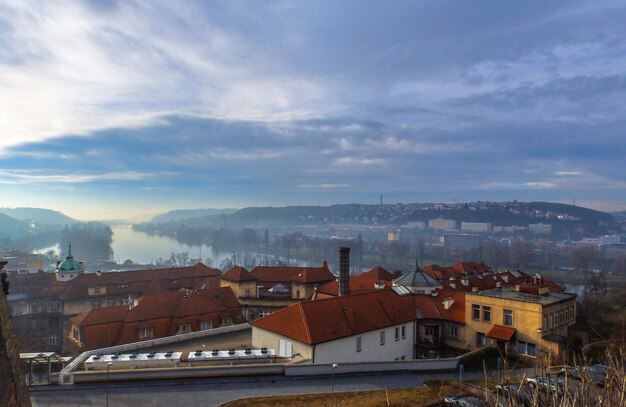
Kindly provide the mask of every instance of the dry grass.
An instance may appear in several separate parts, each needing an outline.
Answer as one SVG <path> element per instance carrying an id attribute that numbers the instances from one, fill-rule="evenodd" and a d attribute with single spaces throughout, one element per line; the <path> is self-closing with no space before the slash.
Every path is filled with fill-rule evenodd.
<path id="1" fill-rule="evenodd" d="M 429 406 L 443 401 L 443 397 L 447 395 L 459 395 L 459 390 L 447 385 L 436 385 L 438 386 L 388 390 L 349 392 L 335 392 L 334 397 L 335 401 L 333 405 L 333 397 L 330 393 L 278 396 L 244 399 L 234 401 L 224 404 L 225 407 L 242 407 L 246 406 L 263 407 L 297 406 L 318 407 L 367 407 L 390 406 L 398 407 L 407 406 Z"/>

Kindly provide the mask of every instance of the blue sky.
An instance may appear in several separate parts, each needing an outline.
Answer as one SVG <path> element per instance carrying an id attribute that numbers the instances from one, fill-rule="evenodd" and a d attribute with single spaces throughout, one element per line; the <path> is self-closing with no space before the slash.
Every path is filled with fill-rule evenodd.
<path id="1" fill-rule="evenodd" d="M 447 202 L 453 200 L 544 200 L 576 203 L 605 210 L 626 209 L 626 1 L 484 2 L 248 1 L 199 2 L 7 1 L 0 3 L 0 206 L 33 206 L 53 208 L 81 219 L 134 218 L 176 208 L 185 208 L 376 202 L 381 193 L 388 202 Z"/>

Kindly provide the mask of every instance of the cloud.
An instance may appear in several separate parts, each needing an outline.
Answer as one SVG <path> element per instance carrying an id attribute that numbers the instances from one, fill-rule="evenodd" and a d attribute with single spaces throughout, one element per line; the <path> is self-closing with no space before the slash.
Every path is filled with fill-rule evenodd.
<path id="1" fill-rule="evenodd" d="M 36 2 L 11 0 L 0 4 L 0 181 L 7 185 L 71 185 L 75 193 L 117 199 L 196 203 L 218 198 L 232 206 L 264 202 L 269 204 L 347 201 L 388 193 L 400 200 L 426 200 L 499 197 L 561 199 L 574 193 L 581 199 L 623 201 L 626 145 L 623 141 L 626 57 L 626 6 L 618 3 L 558 2 L 478 4 L 349 2 L 295 3 L 279 0 L 267 3 L 179 3 L 127 1 L 104 4 L 91 1 Z M 332 190 L 322 200 L 314 192 Z"/>

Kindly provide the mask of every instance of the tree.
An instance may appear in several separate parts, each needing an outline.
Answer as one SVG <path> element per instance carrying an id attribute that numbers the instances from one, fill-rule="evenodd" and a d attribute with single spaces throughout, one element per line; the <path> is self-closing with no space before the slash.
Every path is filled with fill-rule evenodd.
<path id="1" fill-rule="evenodd" d="M 575 247 L 572 251 L 572 261 L 574 266 L 581 271 L 586 278 L 589 271 L 593 262 L 598 258 L 598 250 L 596 246 L 592 245 L 580 245 Z"/>
<path id="2" fill-rule="evenodd" d="M 512 242 L 511 247 L 512 256 L 514 261 L 520 269 L 525 270 L 532 261 L 534 245 L 530 242 L 524 241 L 523 239 L 517 238 Z"/>
<path id="3" fill-rule="evenodd" d="M 503 245 L 500 241 L 493 239 L 489 239 L 485 244 L 483 250 L 485 261 L 489 264 L 495 269 L 502 266 L 506 264 L 506 260 L 508 252 L 507 247 Z"/>
<path id="4" fill-rule="evenodd" d="M 66 251 L 70 243 L 72 244 L 73 252 L 77 259 L 82 260 L 108 260 L 113 257 L 112 242 L 113 233 L 110 227 L 98 222 L 90 222 L 86 223 L 77 223 L 70 226 L 66 226 L 62 232 L 61 241 L 61 249 L 63 255 L 67 255 Z"/>

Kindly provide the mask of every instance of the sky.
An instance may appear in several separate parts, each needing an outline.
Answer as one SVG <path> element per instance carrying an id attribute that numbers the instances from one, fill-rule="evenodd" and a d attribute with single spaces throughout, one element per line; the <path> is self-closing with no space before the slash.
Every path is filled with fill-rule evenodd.
<path id="1" fill-rule="evenodd" d="M 0 15 L 0 207 L 49 207 L 79 219 L 134 219 L 174 209 L 333 204 L 338 203 L 377 203 L 381 194 L 386 202 L 424 202 L 538 200 L 577 204 L 603 210 L 626 210 L 626 1 L 469 1 L 308 1 L 47 1 L 1 0 Z"/>

